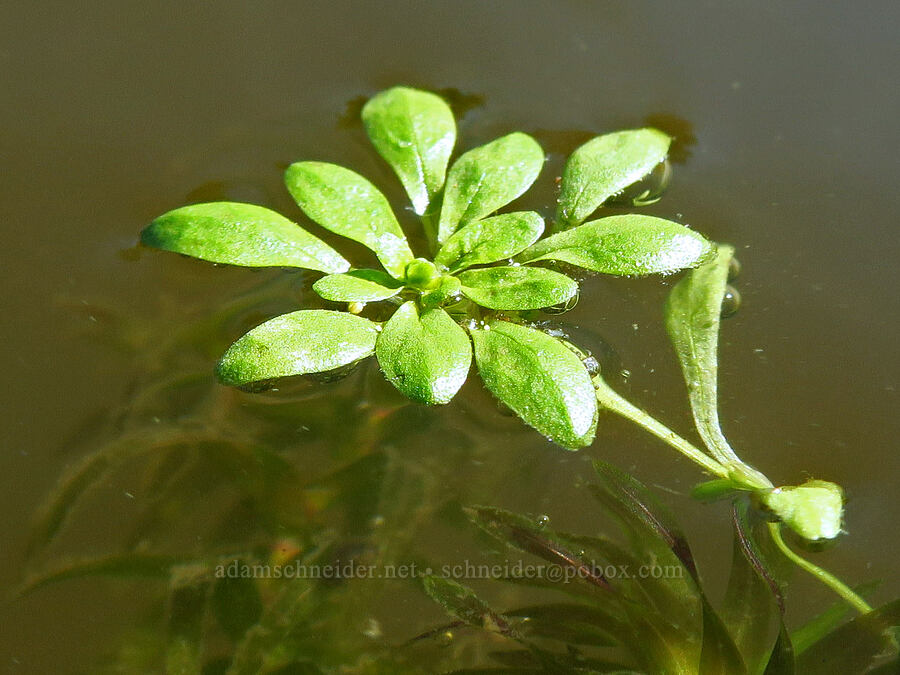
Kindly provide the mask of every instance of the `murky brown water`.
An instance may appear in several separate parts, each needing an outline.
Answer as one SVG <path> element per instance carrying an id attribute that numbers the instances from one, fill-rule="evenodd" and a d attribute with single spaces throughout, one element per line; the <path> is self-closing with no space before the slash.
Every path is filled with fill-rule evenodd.
<path id="1" fill-rule="evenodd" d="M 777 481 L 799 482 L 807 473 L 841 483 L 848 492 L 847 538 L 816 559 L 849 580 L 885 579 L 879 598 L 896 597 L 898 389 L 900 385 L 897 216 L 898 6 L 807 3 L 765 8 L 715 3 L 569 2 L 348 2 L 125 6 L 120 3 L 15 3 L 0 10 L 0 220 L 4 256 L 4 434 L 0 578 L 9 589 L 21 580 L 31 518 L 65 469 L 107 442 L 153 443 L 173 428 L 275 448 L 306 476 L 324 475 L 372 446 L 384 447 L 403 486 L 383 509 L 405 520 L 393 535 L 410 554 L 451 561 L 479 554 L 471 529 L 447 516 L 446 504 L 486 503 L 551 516 L 558 527 L 588 532 L 598 529 L 595 505 L 573 488 L 592 457 L 607 458 L 661 489 L 684 522 L 708 578 L 720 588 L 730 549 L 726 509 L 694 504 L 684 494 L 700 475 L 665 447 L 617 419 L 604 419 L 593 447 L 573 456 L 493 409 L 474 381 L 452 405 L 438 410 L 409 409 L 375 424 L 370 420 L 398 403 L 370 367 L 336 383 L 249 399 L 214 386 L 210 369 L 220 351 L 251 324 L 296 306 L 303 281 L 276 273 L 220 268 L 150 251 L 132 252 L 139 230 L 154 216 L 189 201 L 223 198 L 258 202 L 297 215 L 279 180 L 283 166 L 297 159 L 322 159 L 345 164 L 371 177 L 400 205 L 400 192 L 353 119 L 359 99 L 395 83 L 458 91 L 475 106 L 462 119 L 460 148 L 518 129 L 534 133 L 554 156 L 527 204 L 548 206 L 558 161 L 588 134 L 673 120 L 695 135 L 664 199 L 649 212 L 683 220 L 715 239 L 736 244 L 743 264 L 741 311 L 725 324 L 721 362 L 723 425 L 742 455 Z M 89 579 L 58 584 L 2 606 L 0 669 L 18 673 L 83 671 L 151 610 L 154 583 Z M 622 390 L 678 430 L 690 432 L 686 395 L 659 317 L 666 288 L 657 281 L 588 281 L 578 308 L 564 317 L 580 345 L 613 349 L 630 375 Z M 150 460 L 131 462 L 104 479 L 41 561 L 121 551 L 153 496 Z M 178 525 L 146 530 L 148 542 L 171 551 L 200 551 L 254 528 L 235 517 L 233 533 L 215 528 L 241 491 L 224 478 L 206 492 L 202 472 L 172 502 Z M 442 620 L 441 610 L 409 586 L 367 604 L 386 638 L 401 640 Z M 790 590 L 795 619 L 831 600 L 826 592 L 798 576 Z M 203 320 L 244 298 L 248 303 L 217 323 Z M 328 524 L 351 544 L 358 533 Z M 491 596 L 502 606 L 510 591 L 496 588 Z"/>

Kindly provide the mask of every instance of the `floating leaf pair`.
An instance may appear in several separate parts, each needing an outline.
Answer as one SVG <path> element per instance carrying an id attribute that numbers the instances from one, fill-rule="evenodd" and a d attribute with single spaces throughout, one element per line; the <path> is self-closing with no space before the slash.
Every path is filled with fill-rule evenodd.
<path id="1" fill-rule="evenodd" d="M 144 244 L 219 263 L 302 268 L 327 273 L 313 284 L 313 290 L 327 301 L 347 304 L 352 313 L 333 310 L 300 310 L 266 321 L 235 342 L 222 357 L 216 372 L 223 383 L 238 386 L 289 376 L 333 370 L 374 354 L 387 379 L 409 398 L 427 404 L 448 404 L 467 378 L 473 356 L 486 387 L 531 426 L 566 448 L 579 448 L 593 441 L 598 406 L 590 376 L 576 350 L 558 339 L 525 324 L 516 313 L 568 303 L 578 292 L 577 282 L 559 271 L 535 265 L 560 262 L 594 272 L 624 276 L 673 272 L 698 265 L 714 254 L 712 243 L 680 224 L 643 215 L 613 216 L 583 223 L 604 201 L 643 177 L 665 158 L 670 138 L 653 129 L 619 132 L 594 139 L 574 152 L 563 175 L 556 233 L 542 240 L 544 221 L 537 212 L 495 213 L 527 191 L 542 169 L 545 154 L 533 138 L 517 131 L 464 153 L 450 164 L 456 139 L 456 125 L 448 105 L 435 94 L 397 86 L 370 99 L 361 112 L 371 143 L 397 174 L 421 220 L 434 255 L 433 261 L 415 255 L 388 200 L 373 184 L 355 172 L 333 164 L 309 161 L 292 164 L 285 173 L 286 186 L 305 216 L 324 229 L 360 243 L 372 251 L 383 269 L 351 269 L 351 264 L 319 238 L 279 214 L 259 206 L 234 203 L 199 204 L 176 209 L 155 220 L 142 234 Z M 396 308 L 384 323 L 361 316 L 369 302 Z"/>

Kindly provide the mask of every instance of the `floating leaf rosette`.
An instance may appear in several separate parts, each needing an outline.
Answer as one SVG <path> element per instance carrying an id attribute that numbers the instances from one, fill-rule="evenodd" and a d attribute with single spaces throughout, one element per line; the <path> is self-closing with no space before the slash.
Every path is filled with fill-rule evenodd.
<path id="1" fill-rule="evenodd" d="M 353 269 L 344 257 L 304 227 L 262 206 L 236 203 L 197 204 L 178 208 L 154 220 L 142 234 L 144 244 L 218 263 L 255 267 L 268 266 L 308 269 L 325 274 L 312 287 L 327 302 L 346 303 L 345 310 L 300 310 L 268 320 L 233 343 L 216 369 L 221 382 L 239 387 L 277 378 L 328 371 L 375 355 L 387 380 L 410 399 L 430 405 L 450 403 L 468 376 L 473 356 L 486 387 L 531 426 L 564 447 L 575 449 L 592 443 L 599 410 L 589 372 L 572 345 L 527 324 L 521 312 L 565 304 L 578 294 L 578 282 L 552 266 L 562 263 L 592 272 L 622 276 L 670 273 L 699 265 L 714 255 L 714 244 L 679 223 L 639 214 L 616 215 L 583 222 L 608 199 L 649 173 L 666 155 L 670 138 L 655 129 L 625 130 L 593 139 L 572 154 L 562 178 L 556 234 L 540 239 L 546 227 L 540 214 L 528 211 L 499 212 L 531 187 L 546 160 L 538 142 L 518 131 L 464 152 L 452 162 L 457 128 L 450 108 L 439 95 L 399 86 L 373 97 L 361 110 L 364 127 L 376 150 L 396 173 L 424 227 L 433 255 L 429 258 L 415 255 L 386 196 L 367 179 L 350 169 L 318 160 L 293 163 L 285 173 L 286 187 L 310 222 L 371 249 L 381 268 Z M 363 315 L 369 302 L 395 309 L 387 320 L 375 321 Z"/>

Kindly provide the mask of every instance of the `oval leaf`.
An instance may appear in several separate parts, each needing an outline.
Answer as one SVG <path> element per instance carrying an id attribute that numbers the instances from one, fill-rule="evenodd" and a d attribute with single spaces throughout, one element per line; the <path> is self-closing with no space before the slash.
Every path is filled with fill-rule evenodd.
<path id="1" fill-rule="evenodd" d="M 368 135 L 376 150 L 392 167 L 406 190 L 417 214 L 424 214 L 433 198 L 443 187 L 447 166 L 456 138 L 456 127 L 452 112 L 443 99 L 431 93 L 405 87 L 395 87 L 379 94 L 366 103 L 362 111 L 362 119 Z"/>
<path id="2" fill-rule="evenodd" d="M 303 310 L 276 317 L 251 330 L 229 347 L 217 366 L 217 375 L 224 384 L 237 386 L 287 376 L 328 371 L 352 363 L 373 353 L 379 326 L 367 319 L 346 313 L 324 310 Z"/>
<path id="3" fill-rule="evenodd" d="M 363 244 L 375 252 L 382 265 L 395 278 L 402 278 L 405 267 L 413 258 L 409 245 L 384 195 L 366 179 L 351 170 L 333 164 L 317 162 L 299 162 L 291 165 L 286 171 L 285 182 L 294 199 L 307 216 L 324 228 Z"/>
<path id="4" fill-rule="evenodd" d="M 535 242 L 543 232 L 544 228 L 543 218 L 536 212 L 515 212 L 475 221 L 461 228 L 449 237 L 435 258 L 435 262 L 454 272 L 476 265 L 488 264 L 511 257 L 522 251 Z"/>
<path id="5" fill-rule="evenodd" d="M 655 129 L 647 128 L 611 133 L 594 138 L 577 149 L 567 161 L 562 178 L 557 218 L 560 224 L 571 227 L 580 224 L 598 208 L 604 201 L 645 176 L 666 157 L 671 140 L 669 136 Z"/>
<path id="6" fill-rule="evenodd" d="M 503 321 L 493 321 L 486 328 L 472 330 L 476 363 L 480 374 L 487 388 L 514 411 L 528 424 L 563 447 L 576 449 L 590 444 L 594 438 L 597 415 L 597 404 L 590 376 L 579 358 L 562 342 L 540 331 Z"/>
<path id="7" fill-rule="evenodd" d="M 578 283 L 566 276 L 548 269 L 523 267 L 493 267 L 466 271 L 458 275 L 464 295 L 481 306 L 499 310 L 518 310 L 537 309 L 565 302 L 574 296 L 578 291 Z"/>
<path id="8" fill-rule="evenodd" d="M 273 211 L 256 205 L 231 202 L 216 202 L 186 206 L 170 211 L 154 220 L 141 234 L 141 240 L 145 245 L 186 255 L 217 263 L 254 267 L 270 266 L 303 268 L 332 273 L 343 272 L 349 268 L 349 263 L 332 248 L 288 219 Z"/>
<path id="9" fill-rule="evenodd" d="M 438 230 L 438 242 L 443 243 L 460 227 L 486 216 L 509 203 L 525 192 L 532 184 L 541 170 L 544 160 L 543 151 L 536 141 L 528 135 L 516 132 L 472 150 L 459 157 L 450 170 L 445 189 Z"/>
<path id="10" fill-rule="evenodd" d="M 679 359 L 687 386 L 695 425 L 704 443 L 719 461 L 729 462 L 737 457 L 720 428 L 717 404 L 717 359 L 718 339 L 723 299 L 725 295 L 729 265 L 734 253 L 733 247 L 719 244 L 715 259 L 693 271 L 678 283 L 669 294 L 665 308 L 666 327 Z"/>
<path id="11" fill-rule="evenodd" d="M 377 341 L 376 352 L 379 363 L 387 379 L 399 390 L 411 399 L 428 404 L 447 404 L 466 380 L 471 362 L 471 343 L 466 333 L 442 308 L 426 309 L 420 316 L 414 301 L 409 301 L 400 307 L 386 324 Z"/>
<path id="12" fill-rule="evenodd" d="M 443 276 L 440 281 L 440 285 L 436 289 L 423 293 L 421 297 L 421 302 L 423 306 L 427 308 L 434 307 L 445 304 L 451 304 L 460 300 L 461 290 L 460 280 L 453 276 Z"/>
<path id="13" fill-rule="evenodd" d="M 324 299 L 337 302 L 360 302 L 364 303 L 382 300 L 392 297 L 402 291 L 402 285 L 388 275 L 378 270 L 362 269 L 340 274 L 329 275 L 320 279 L 313 284 L 313 290 Z"/>
<path id="14" fill-rule="evenodd" d="M 597 272 L 616 275 L 643 275 L 657 273 L 665 274 L 701 264 L 712 255 L 715 246 L 701 235 L 680 224 L 660 218 L 635 214 L 628 214 L 602 218 L 543 239 L 515 258 L 520 262 L 535 262 L 541 260 L 556 260 Z"/>

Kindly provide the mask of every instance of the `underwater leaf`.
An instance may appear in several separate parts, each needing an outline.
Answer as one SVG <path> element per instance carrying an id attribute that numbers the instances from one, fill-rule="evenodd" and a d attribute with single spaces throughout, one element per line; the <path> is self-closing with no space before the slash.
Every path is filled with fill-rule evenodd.
<path id="1" fill-rule="evenodd" d="M 189 563 L 174 568 L 169 586 L 168 611 L 168 643 L 166 649 L 166 673 L 177 673 L 186 675 L 195 673 L 199 675 L 202 671 L 204 644 L 204 630 L 210 582 L 209 569 L 205 564 Z"/>
<path id="2" fill-rule="evenodd" d="M 360 269 L 340 274 L 334 274 L 326 276 L 316 281 L 313 285 L 313 290 L 324 299 L 336 302 L 359 302 L 363 303 L 379 301 L 392 297 L 402 291 L 402 285 L 388 275 L 378 270 L 366 269 Z"/>
<path id="3" fill-rule="evenodd" d="M 382 265 L 395 278 L 402 280 L 406 265 L 414 258 L 408 243 L 386 198 L 377 188 L 359 174 L 338 165 L 319 162 L 299 162 L 291 165 L 285 173 L 286 186 L 300 207 L 309 218 L 328 230 L 363 244 L 375 252 Z"/>
<path id="4" fill-rule="evenodd" d="M 271 266 L 304 268 L 330 273 L 344 272 L 349 268 L 349 263 L 332 248 L 288 219 L 275 212 L 260 206 L 230 202 L 214 202 L 180 207 L 157 218 L 141 233 L 141 241 L 145 245 L 218 263 L 252 267 Z"/>
<path id="5" fill-rule="evenodd" d="M 842 598 L 825 611 L 809 620 L 799 627 L 791 632 L 790 636 L 795 652 L 798 656 L 838 627 L 853 609 Z M 871 582 L 852 589 L 859 595 L 864 598 L 870 595 L 878 586 L 878 582 Z"/>
<path id="6" fill-rule="evenodd" d="M 687 275 L 670 292 L 665 309 L 665 316 L 668 333 L 677 353 L 688 388 L 690 402 L 697 430 L 710 452 L 721 462 L 727 465 L 734 463 L 737 457 L 721 430 L 718 413 L 717 394 L 717 352 L 722 303 L 725 296 L 729 265 L 734 253 L 733 247 L 719 244 L 715 258 Z M 760 486 L 768 487 L 767 481 Z"/>
<path id="7" fill-rule="evenodd" d="M 213 588 L 211 599 L 211 603 L 214 614 L 219 625 L 232 641 L 237 641 L 254 625 L 258 622 L 263 610 L 262 600 L 255 580 L 248 577 L 226 575 L 217 579 Z M 238 566 L 242 566 L 245 561 L 237 560 Z"/>
<path id="8" fill-rule="evenodd" d="M 774 620 L 780 619 L 784 607 L 781 591 L 756 542 L 764 534 L 760 528 L 750 526 L 747 500 L 740 500 L 733 505 L 734 539 L 731 568 L 726 594 L 722 604 L 721 616 L 751 672 L 758 672 L 769 654 L 770 644 L 770 630 Z M 780 648 L 784 649 L 787 645 L 783 642 Z"/>
<path id="9" fill-rule="evenodd" d="M 94 576 L 103 576 L 121 578 L 145 578 L 168 579 L 173 568 L 184 560 L 174 556 L 138 553 L 123 553 L 97 558 L 91 558 L 64 562 L 49 570 L 36 573 L 26 578 L 18 591 L 18 595 L 24 595 L 50 584 L 65 580 Z"/>
<path id="10" fill-rule="evenodd" d="M 362 110 L 362 119 L 368 136 L 378 152 L 393 168 L 403 185 L 418 215 L 424 214 L 433 198 L 443 187 L 447 166 L 456 138 L 456 126 L 452 112 L 446 102 L 434 93 L 399 86 L 381 92 L 366 103 Z"/>
<path id="11" fill-rule="evenodd" d="M 536 243 L 514 258 L 522 264 L 544 260 L 556 260 L 604 274 L 623 275 L 668 274 L 700 264 L 712 255 L 713 245 L 701 235 L 680 224 L 660 218 L 636 214 L 628 214 L 602 218 L 550 236 Z"/>
<path id="12" fill-rule="evenodd" d="M 538 176 L 544 161 L 544 153 L 536 141 L 524 133 L 516 132 L 469 151 L 458 158 L 451 168 L 446 182 L 438 229 L 438 243 L 443 244 L 460 227 L 485 217 L 514 200 L 526 191 Z"/>
<path id="13" fill-rule="evenodd" d="M 543 218 L 536 212 L 514 212 L 471 222 L 458 230 L 449 237 L 435 257 L 435 263 L 443 266 L 454 272 L 476 265 L 484 265 L 512 257 L 537 241 L 544 229 Z"/>
<path id="14" fill-rule="evenodd" d="M 458 275 L 464 295 L 479 305 L 492 309 L 505 310 L 518 310 L 537 309 L 563 303 L 575 296 L 578 291 L 578 284 L 570 278 L 557 272 L 541 268 L 515 266 L 482 268 L 465 271 Z"/>
<path id="15" fill-rule="evenodd" d="M 259 381 L 300 374 L 324 372 L 352 363 L 374 353 L 378 325 L 367 319 L 346 313 L 326 310 L 302 310 L 275 317 L 251 330 L 230 346 L 217 365 L 217 375 L 224 384 L 238 386 Z"/>
<path id="16" fill-rule="evenodd" d="M 766 663 L 763 672 L 764 675 L 793 675 L 796 671 L 796 661 L 794 652 L 790 637 L 782 621 L 780 627 L 778 637 Z"/>
<path id="17" fill-rule="evenodd" d="M 608 612 L 581 603 L 554 603 L 519 608 L 505 612 L 505 616 L 527 619 L 520 629 L 527 637 L 533 636 L 558 640 L 568 644 L 574 644 L 600 646 L 611 646 L 617 644 L 616 639 L 603 629 L 608 620 Z"/>
<path id="18" fill-rule="evenodd" d="M 600 136 L 595 138 L 576 149 L 567 161 L 562 177 L 557 218 L 561 225 L 570 227 L 580 224 L 608 199 L 646 175 L 666 157 L 671 140 L 669 136 L 655 129 L 642 129 L 621 131 Z"/>
<path id="19" fill-rule="evenodd" d="M 489 630 L 510 637 L 518 637 L 516 631 L 511 627 L 508 619 L 493 610 L 470 589 L 448 578 L 432 575 L 425 575 L 422 580 L 426 593 L 439 604 L 452 616 L 469 625 Z"/>
<path id="20" fill-rule="evenodd" d="M 385 325 L 376 343 L 376 355 L 386 378 L 405 395 L 414 400 L 427 404 L 445 404 L 450 401 L 465 381 L 470 367 L 472 350 L 468 334 L 441 308 L 428 309 L 419 314 L 415 301 L 411 300 L 402 305 Z"/>
<path id="21" fill-rule="evenodd" d="M 880 655 L 897 654 L 897 635 L 900 628 L 900 600 L 894 600 L 854 619 L 838 628 L 806 649 L 803 654 L 797 658 L 797 673 L 862 673 L 878 663 Z"/>
<path id="22" fill-rule="evenodd" d="M 496 320 L 484 327 L 471 330 L 478 370 L 487 388 L 532 427 L 555 442 L 568 449 L 576 449 L 590 444 L 594 438 L 598 409 L 591 378 L 581 360 L 561 341 L 537 330 L 503 321 Z"/>

